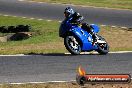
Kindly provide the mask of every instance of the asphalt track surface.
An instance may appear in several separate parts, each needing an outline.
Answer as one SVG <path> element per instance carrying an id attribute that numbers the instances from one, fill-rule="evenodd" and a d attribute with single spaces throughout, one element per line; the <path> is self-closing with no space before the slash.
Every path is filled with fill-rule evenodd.
<path id="1" fill-rule="evenodd" d="M 120 73 L 118 74 L 123 73 L 123 74 L 128 73 L 132 75 L 132 53 L 126 53 L 122 54 L 116 54 L 100 55 L 96 54 L 92 55 L 80 55 L 76 56 L 61 54 L 51 54 L 27 56 L 1 56 L 0 59 L 0 83 L 14 83 L 33 82 L 37 82 L 56 81 L 66 81 L 75 80 L 77 72 L 77 68 L 80 66 L 81 66 L 85 69 L 87 74 L 91 74 L 100 73 L 106 74 L 115 73 L 115 74 Z"/>
<path id="2" fill-rule="evenodd" d="M 58 20 L 62 20 L 64 19 L 63 12 L 66 7 L 69 6 L 73 7 L 77 12 L 81 13 L 84 17 L 86 22 L 91 23 L 107 25 L 112 25 L 119 26 L 123 27 L 123 26 L 131 28 L 132 26 L 132 10 L 121 10 L 105 9 L 101 8 L 83 7 L 77 7 L 69 5 L 52 4 L 42 3 L 31 2 L 27 2 L 25 1 L 21 2 L 17 0 L 0 0 L 0 12 L 1 14 L 5 14 L 21 16 L 32 17 L 37 18 L 48 19 L 53 20 L 51 19 Z"/>

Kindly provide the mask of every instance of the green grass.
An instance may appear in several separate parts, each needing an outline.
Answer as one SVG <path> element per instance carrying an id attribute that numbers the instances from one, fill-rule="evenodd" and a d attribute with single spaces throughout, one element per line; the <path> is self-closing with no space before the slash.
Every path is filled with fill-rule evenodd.
<path id="1" fill-rule="evenodd" d="M 32 29 L 32 30 L 30 31 L 35 32 L 31 38 L 25 40 L 19 41 L 10 41 L 2 43 L 0 43 L 0 54 L 19 54 L 23 53 L 25 54 L 34 53 L 38 54 L 43 53 L 64 53 L 68 51 L 64 48 L 63 39 L 59 38 L 58 33 L 58 31 L 60 23 L 57 21 L 53 21 L 49 22 L 45 20 L 39 21 L 34 19 L 34 20 L 27 19 L 15 17 L 8 17 L 0 16 L 0 26 L 7 26 L 23 24 L 24 25 L 31 25 Z M 110 45 L 110 51 L 114 51 L 127 50 L 131 51 L 132 49 L 132 31 L 121 30 L 120 28 L 112 28 L 108 26 L 106 27 L 101 27 L 101 30 L 100 35 L 104 36 L 106 40 L 107 40 Z"/>
<path id="2" fill-rule="evenodd" d="M 99 7 L 106 7 L 111 8 L 126 9 L 131 9 L 132 11 L 132 0 L 31 0 L 34 1 L 40 1 L 54 3 L 61 3 L 65 4 L 66 3 L 70 4 L 70 3 L 78 5 L 94 6 Z"/>
<path id="3" fill-rule="evenodd" d="M 58 29 L 59 23 L 57 21 L 49 22 L 45 21 L 41 21 L 26 19 L 21 18 L 7 17 L 0 16 L 0 26 L 9 26 L 13 25 L 13 26 L 21 24 L 24 25 L 31 25 L 32 29 L 31 31 L 33 32 L 37 32 L 36 33 L 37 36 L 33 36 L 31 39 L 23 41 L 23 43 L 41 43 L 46 41 L 50 42 L 48 41 L 57 41 L 54 39 L 58 38 L 58 30 L 55 29 Z M 51 35 L 53 36 L 50 36 Z"/>
<path id="4" fill-rule="evenodd" d="M 32 36 L 32 37 L 26 40 L 18 41 L 12 41 L 4 43 L 0 43 L 0 54 L 9 54 L 24 53 L 39 52 L 37 53 L 44 52 L 50 53 L 53 52 L 58 52 L 56 51 L 60 52 L 57 50 L 53 50 L 54 42 L 56 46 L 57 44 L 57 43 L 61 42 L 61 40 L 58 36 L 58 28 L 60 23 L 56 21 L 49 22 L 47 21 L 42 20 L 44 21 L 42 21 L 26 19 L 20 18 L 10 17 L 6 17 L 0 16 L 0 26 L 9 26 L 13 25 L 14 26 L 22 24 L 25 25 L 31 25 L 32 29 L 31 31 L 36 33 Z M 47 45 L 50 45 L 48 46 L 47 47 L 46 49 L 46 44 Z M 52 47 L 51 45 L 52 43 L 53 45 Z M 51 46 L 51 50 L 49 47 Z M 60 51 L 61 53 L 61 48 Z M 64 52 L 63 49 L 62 51 Z"/>

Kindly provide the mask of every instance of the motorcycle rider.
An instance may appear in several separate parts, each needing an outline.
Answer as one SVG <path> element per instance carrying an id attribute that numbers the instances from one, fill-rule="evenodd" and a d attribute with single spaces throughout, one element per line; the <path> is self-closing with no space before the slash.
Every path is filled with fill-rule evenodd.
<path id="1" fill-rule="evenodd" d="M 77 25 L 81 25 L 81 28 L 85 30 L 92 35 L 93 41 L 93 46 L 96 41 L 96 37 L 95 34 L 90 26 L 86 23 L 82 23 L 82 22 L 84 19 L 84 17 L 79 14 L 80 13 L 74 12 L 74 11 L 71 7 L 67 7 L 67 9 L 66 7 L 64 11 L 65 19 L 65 20 L 63 24 L 66 25 L 64 24 Z M 66 27 L 65 29 L 67 29 Z M 61 37 L 61 34 L 60 35 Z M 62 33 L 62 35 L 63 35 L 63 34 Z"/>

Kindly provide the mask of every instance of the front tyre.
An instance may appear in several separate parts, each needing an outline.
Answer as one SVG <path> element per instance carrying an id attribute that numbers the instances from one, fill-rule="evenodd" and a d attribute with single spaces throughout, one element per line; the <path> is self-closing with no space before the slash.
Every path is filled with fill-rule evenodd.
<path id="1" fill-rule="evenodd" d="M 64 44 L 66 48 L 71 54 L 76 55 L 80 54 L 81 52 L 81 46 L 79 42 L 76 37 L 72 35 L 69 35 L 65 37 L 64 40 Z"/>
<path id="2" fill-rule="evenodd" d="M 102 37 L 98 35 L 97 34 L 98 38 L 102 41 L 105 41 L 107 43 L 97 43 L 98 48 L 97 52 L 100 54 L 104 55 L 108 53 L 109 51 L 109 46 L 105 39 Z"/>

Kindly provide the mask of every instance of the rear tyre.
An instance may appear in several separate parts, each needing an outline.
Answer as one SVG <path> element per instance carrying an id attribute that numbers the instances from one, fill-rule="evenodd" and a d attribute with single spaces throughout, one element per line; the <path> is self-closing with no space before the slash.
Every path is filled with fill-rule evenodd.
<path id="1" fill-rule="evenodd" d="M 64 39 L 64 44 L 66 48 L 71 54 L 75 55 L 79 55 L 81 52 L 81 45 L 77 38 L 75 36 L 71 35 L 67 35 Z"/>

